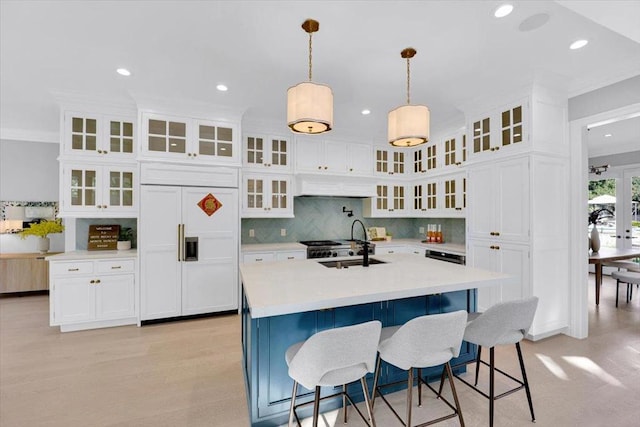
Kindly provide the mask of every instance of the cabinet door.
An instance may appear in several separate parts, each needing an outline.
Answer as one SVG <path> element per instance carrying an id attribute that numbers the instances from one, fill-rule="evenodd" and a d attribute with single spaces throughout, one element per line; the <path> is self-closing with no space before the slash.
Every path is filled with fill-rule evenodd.
<path id="1" fill-rule="evenodd" d="M 375 149 L 374 152 L 375 164 L 374 173 L 379 174 L 388 175 L 390 171 L 389 164 L 389 152 L 385 149 Z"/>
<path id="2" fill-rule="evenodd" d="M 182 189 L 182 221 L 184 225 L 184 234 L 186 239 L 193 237 L 197 238 L 196 259 L 184 258 L 182 263 L 182 315 L 189 315 L 238 309 L 238 232 L 239 226 L 238 203 L 238 190 L 227 188 L 211 188 L 187 187 Z M 210 193 L 222 204 L 212 215 L 207 215 L 197 203 Z"/>
<path id="3" fill-rule="evenodd" d="M 400 216 L 404 215 L 408 211 L 409 205 L 409 199 L 407 191 L 407 187 L 403 185 L 392 185 L 390 189 L 391 191 L 390 199 L 391 211 L 393 214 L 393 216 Z"/>
<path id="4" fill-rule="evenodd" d="M 347 146 L 348 153 L 347 154 L 348 163 L 349 163 L 347 172 L 352 175 L 368 176 L 372 175 L 372 166 L 371 147 L 365 144 L 349 143 Z"/>
<path id="5" fill-rule="evenodd" d="M 244 196 L 242 204 L 243 212 L 243 216 L 250 216 L 254 214 L 263 215 L 267 208 L 265 196 L 266 196 L 265 180 L 266 178 L 262 176 L 247 175 L 243 179 Z"/>
<path id="6" fill-rule="evenodd" d="M 135 316 L 135 282 L 133 274 L 124 274 L 122 275 L 107 275 L 98 277 L 99 282 L 95 286 L 96 320 L 103 320 L 129 318 Z"/>
<path id="7" fill-rule="evenodd" d="M 91 166 L 76 164 L 62 164 L 62 169 L 63 183 L 61 187 L 62 210 L 61 215 L 65 215 L 81 213 L 102 213 L 104 209 L 102 201 L 103 196 L 102 177 L 102 168 L 99 166 Z"/>
<path id="8" fill-rule="evenodd" d="M 324 148 L 324 162 L 323 171 L 330 174 L 343 174 L 347 173 L 348 169 L 347 147 L 348 143 L 332 141 L 325 141 Z"/>
<path id="9" fill-rule="evenodd" d="M 62 325 L 94 320 L 96 315 L 95 310 L 95 278 L 86 276 L 70 278 L 59 277 L 52 279 L 52 288 L 51 297 L 53 300 L 53 320 L 52 325 Z"/>
<path id="10" fill-rule="evenodd" d="M 270 207 L 268 211 L 270 217 L 286 217 L 293 216 L 293 201 L 291 185 L 291 181 L 289 177 L 274 176 L 269 181 L 270 187 L 268 192 L 270 200 L 269 205 Z"/>
<path id="11" fill-rule="evenodd" d="M 141 189 L 141 200 L 139 249 L 140 253 L 141 320 L 146 320 L 179 316 L 181 311 L 181 281 L 178 245 L 178 226 L 181 222 L 180 202 L 180 187 L 153 186 L 143 185 Z"/>
<path id="12" fill-rule="evenodd" d="M 468 171 L 468 195 L 469 207 L 467 213 L 468 228 L 470 237 L 489 238 L 495 231 L 495 195 L 499 192 L 494 183 L 493 165 L 476 168 L 470 168 Z"/>
<path id="13" fill-rule="evenodd" d="M 494 230 L 502 240 L 519 241 L 525 241 L 529 239 L 529 169 L 528 158 L 522 158 L 514 160 L 502 162 L 495 169 L 496 176 L 495 180 L 496 198 L 496 224 Z"/>
<path id="14" fill-rule="evenodd" d="M 240 154 L 237 145 L 237 127 L 229 123 L 200 120 L 193 120 L 195 138 L 193 144 L 189 144 L 189 149 L 188 156 L 200 163 L 209 163 L 224 164 L 239 163 L 239 158 Z"/>
<path id="15" fill-rule="evenodd" d="M 101 137 L 101 122 L 98 114 L 89 114 L 77 112 L 66 112 L 64 116 L 64 152 L 68 155 L 78 155 L 96 157 L 100 157 L 102 149 L 99 145 L 99 141 Z"/>
<path id="16" fill-rule="evenodd" d="M 136 149 L 135 140 L 136 131 L 135 126 L 136 119 L 130 118 L 111 116 L 103 116 L 103 133 L 100 146 L 102 153 L 102 157 L 109 160 L 122 159 L 135 160 Z"/>
<path id="17" fill-rule="evenodd" d="M 289 138 L 281 136 L 269 136 L 267 143 L 267 151 L 266 164 L 269 170 L 274 170 L 291 171 L 291 164 L 290 160 L 291 156 L 291 143 Z"/>
<path id="18" fill-rule="evenodd" d="M 143 116 L 144 132 L 143 130 L 142 152 L 147 156 L 159 158 L 181 158 L 186 159 L 187 153 L 191 154 L 187 145 L 188 141 L 187 129 L 188 123 L 184 118 L 155 115 L 145 113 Z"/>
<path id="19" fill-rule="evenodd" d="M 135 215 L 137 212 L 137 201 L 134 192 L 137 183 L 135 182 L 137 174 L 136 167 L 120 167 L 110 166 L 103 169 L 103 191 L 102 189 L 103 198 L 102 203 L 104 212 L 108 215 L 131 213 Z"/>
<path id="20" fill-rule="evenodd" d="M 322 172 L 324 167 L 324 146 L 321 140 L 310 138 L 300 137 L 296 137 L 296 148 L 295 152 L 296 162 L 296 172 Z"/>
<path id="21" fill-rule="evenodd" d="M 442 213 L 448 217 L 463 216 L 466 205 L 466 178 L 461 175 L 443 177 L 440 182 L 441 184 L 442 203 L 440 206 L 442 210 Z"/>
<path id="22" fill-rule="evenodd" d="M 398 175 L 398 174 L 402 175 L 405 174 L 405 151 L 393 151 L 389 154 L 392 160 L 392 174 Z"/>
<path id="23" fill-rule="evenodd" d="M 467 260 L 472 267 L 506 273 L 512 277 L 505 284 L 478 289 L 478 308 L 482 311 L 499 302 L 523 298 L 530 295 L 529 284 L 529 252 L 528 245 L 522 245 L 505 242 L 486 240 L 470 240 L 468 245 Z"/>

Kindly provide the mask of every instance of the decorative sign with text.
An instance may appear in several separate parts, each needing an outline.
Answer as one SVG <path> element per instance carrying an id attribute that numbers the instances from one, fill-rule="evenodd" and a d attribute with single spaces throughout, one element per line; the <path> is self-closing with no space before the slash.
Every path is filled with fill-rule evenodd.
<path id="1" fill-rule="evenodd" d="M 119 225 L 89 225 L 88 243 L 87 250 L 117 250 L 117 243 L 119 235 L 120 227 Z"/>

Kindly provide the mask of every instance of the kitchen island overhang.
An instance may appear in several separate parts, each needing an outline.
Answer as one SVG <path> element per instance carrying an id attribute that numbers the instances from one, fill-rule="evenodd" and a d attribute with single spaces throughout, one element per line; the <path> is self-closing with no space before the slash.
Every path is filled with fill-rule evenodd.
<path id="1" fill-rule="evenodd" d="M 463 309 L 473 311 L 476 307 L 476 288 L 508 284 L 515 280 L 507 275 L 426 258 L 412 254 L 386 254 L 373 257 L 386 263 L 372 265 L 368 267 L 356 266 L 341 269 L 327 268 L 314 259 L 241 264 L 242 292 L 242 330 L 243 364 L 251 424 L 255 427 L 279 426 L 286 423 L 293 382 L 288 376 L 284 354 L 289 345 L 306 339 L 320 330 L 360 323 L 371 320 L 381 320 L 384 326 L 400 325 L 417 316 Z M 406 374 L 388 365 L 385 369 L 383 382 L 399 381 Z M 458 362 L 473 359 L 475 349 L 464 342 Z M 330 400 L 321 406 L 321 411 L 337 408 L 342 402 Z M 302 389 L 299 393 L 302 402 L 310 393 Z M 354 390 L 356 400 L 362 397 Z M 332 392 L 323 389 L 323 395 Z"/>

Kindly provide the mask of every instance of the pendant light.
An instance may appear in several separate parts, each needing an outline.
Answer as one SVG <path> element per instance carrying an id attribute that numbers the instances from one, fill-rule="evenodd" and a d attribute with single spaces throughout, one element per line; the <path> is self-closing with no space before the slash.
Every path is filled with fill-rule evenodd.
<path id="1" fill-rule="evenodd" d="M 391 145 L 399 147 L 410 147 L 422 144 L 429 141 L 430 114 L 428 107 L 421 105 L 410 105 L 410 59 L 417 53 L 415 49 L 411 48 L 406 48 L 401 53 L 401 57 L 407 59 L 407 105 L 401 106 L 389 112 L 388 117 L 388 141 Z"/>
<path id="2" fill-rule="evenodd" d="M 308 73 L 309 81 L 300 83 L 295 86 L 289 88 L 287 94 L 287 122 L 290 129 L 295 133 L 316 134 L 323 133 L 331 130 L 333 126 L 333 93 L 329 86 L 312 82 L 312 33 L 319 31 L 319 22 L 309 19 L 302 24 L 302 28 L 309 34 L 309 71 Z"/>

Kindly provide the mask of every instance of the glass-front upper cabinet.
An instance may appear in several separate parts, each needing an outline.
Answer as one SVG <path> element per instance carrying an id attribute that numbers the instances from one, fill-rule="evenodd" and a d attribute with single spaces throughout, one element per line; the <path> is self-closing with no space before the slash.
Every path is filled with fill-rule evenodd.
<path id="1" fill-rule="evenodd" d="M 375 148 L 374 150 L 375 168 L 374 170 L 376 174 L 389 175 L 401 175 L 405 174 L 405 153 L 404 151 Z"/>
<path id="2" fill-rule="evenodd" d="M 522 147 L 528 139 L 527 128 L 528 130 L 528 118 L 529 104 L 527 100 L 522 101 L 496 109 L 471 121 L 468 136 L 471 140 L 471 155 L 474 156 L 491 153 L 499 154 L 505 150 L 512 153 L 518 147 Z"/>
<path id="3" fill-rule="evenodd" d="M 205 164 L 235 164 L 239 162 L 239 152 L 237 141 L 237 127 L 231 123 L 219 122 L 199 119 L 143 113 L 144 135 L 141 149 L 142 157 Z"/>
<path id="4" fill-rule="evenodd" d="M 272 136 L 253 134 L 246 134 L 243 140 L 243 166 L 245 167 L 258 169 L 262 171 L 291 171 L 291 145 L 289 137 L 279 136 Z"/>
<path id="5" fill-rule="evenodd" d="M 61 163 L 62 180 L 64 184 L 61 188 L 61 205 L 60 216 L 112 217 L 137 217 L 137 203 L 135 194 L 136 174 L 136 167 L 127 165 L 108 165 L 85 163 Z"/>
<path id="6" fill-rule="evenodd" d="M 135 118 L 97 114 L 92 114 L 66 111 L 64 115 L 64 126 L 63 151 L 65 158 L 78 158 L 83 157 L 98 158 L 106 160 L 135 160 Z"/>

